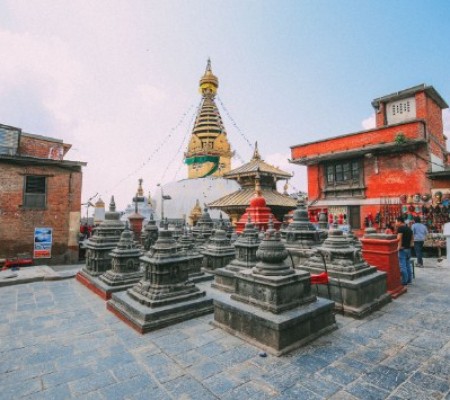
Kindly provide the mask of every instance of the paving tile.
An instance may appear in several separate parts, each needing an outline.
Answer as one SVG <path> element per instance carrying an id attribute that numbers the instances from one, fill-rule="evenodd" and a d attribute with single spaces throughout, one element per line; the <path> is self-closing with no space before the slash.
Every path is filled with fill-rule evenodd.
<path id="1" fill-rule="evenodd" d="M 411 382 L 422 389 L 443 394 L 447 393 L 450 389 L 450 381 L 448 375 L 446 379 L 442 379 L 433 375 L 427 374 L 420 372 L 415 372 L 410 379 Z"/>
<path id="2" fill-rule="evenodd" d="M 126 396 L 125 399 L 130 400 L 173 400 L 173 397 L 169 395 L 167 391 L 159 387 L 154 388 L 148 388 L 144 389 L 136 388 L 136 393 Z M 199 400 L 201 399 L 196 399 Z"/>
<path id="3" fill-rule="evenodd" d="M 47 388 L 64 384 L 74 381 L 76 381 L 80 379 L 95 374 L 92 368 L 88 366 L 79 366 L 77 367 L 45 375 L 42 379 L 44 384 L 44 387 Z"/>
<path id="4" fill-rule="evenodd" d="M 292 387 L 288 389 L 281 394 L 280 398 L 284 400 L 294 400 L 298 399 L 307 400 L 322 400 L 325 398 L 324 397 L 313 392 L 309 390 L 303 386 L 299 384 Z M 257 398 L 256 396 L 255 399 Z"/>
<path id="5" fill-rule="evenodd" d="M 389 396 L 389 392 L 381 389 L 366 382 L 359 380 L 348 386 L 344 389 L 358 399 L 365 400 L 381 400 L 385 399 Z"/>
<path id="6" fill-rule="evenodd" d="M 407 379 L 407 375 L 403 372 L 393 368 L 387 366 L 379 365 L 365 375 L 364 380 L 369 383 L 382 389 L 392 391 L 401 384 Z"/>
<path id="7" fill-rule="evenodd" d="M 293 364 L 301 368 L 302 371 L 312 374 L 326 367 L 331 364 L 334 360 L 327 360 L 309 355 L 302 355 L 293 359 Z"/>
<path id="8" fill-rule="evenodd" d="M 199 363 L 195 364 L 187 369 L 187 372 L 191 374 L 201 381 L 213 375 L 220 373 L 223 369 L 223 365 L 215 361 L 211 360 L 206 360 Z"/>
<path id="9" fill-rule="evenodd" d="M 29 380 L 23 381 L 19 381 L 5 385 L 1 385 L 0 399 L 8 400 L 23 397 L 38 392 L 42 390 L 42 384 L 40 378 L 34 378 Z"/>
<path id="10" fill-rule="evenodd" d="M 314 393 L 327 398 L 331 396 L 342 389 L 342 386 L 324 379 L 320 379 L 320 376 L 313 376 L 312 379 L 305 380 L 299 384 Z"/>
<path id="11" fill-rule="evenodd" d="M 138 389 L 143 391 L 157 387 L 156 383 L 153 379 L 146 375 L 139 375 L 131 378 L 127 380 L 116 383 L 99 390 L 99 392 L 109 400 L 120 400 L 127 396 L 133 395 Z"/>
<path id="12" fill-rule="evenodd" d="M 179 399 L 194 400 L 203 399 L 207 400 L 212 399 L 216 399 L 216 396 L 211 392 L 204 386 L 196 380 L 190 376 L 185 375 L 177 378 L 165 384 L 164 387 L 174 398 Z"/>
<path id="13" fill-rule="evenodd" d="M 333 364 L 323 369 L 315 376 L 326 379 L 328 381 L 334 382 L 341 385 L 347 385 L 356 380 L 359 379 L 362 374 L 362 371 L 358 372 L 351 368 L 347 368 L 344 364 Z"/>
<path id="14" fill-rule="evenodd" d="M 55 400 L 70 399 L 72 398 L 70 390 L 68 384 L 63 384 L 61 385 L 55 386 L 42 391 L 36 392 L 26 396 L 26 400 Z"/>
<path id="15" fill-rule="evenodd" d="M 267 387 L 257 382 L 248 382 L 236 387 L 230 391 L 223 395 L 222 399 L 227 400 L 248 400 L 271 399 L 275 397 L 278 393 L 273 391 L 270 387 Z M 317 400 L 315 399 L 311 398 L 311 400 Z"/>
<path id="16" fill-rule="evenodd" d="M 84 395 L 90 392 L 96 391 L 101 388 L 117 383 L 113 376 L 109 371 L 94 374 L 89 376 L 73 382 L 70 382 L 69 385 L 72 393 L 76 396 Z"/>
<path id="17" fill-rule="evenodd" d="M 220 397 L 229 391 L 242 384 L 243 382 L 235 377 L 230 375 L 226 373 L 219 373 L 203 381 L 203 385 L 210 391 L 217 396 Z"/>

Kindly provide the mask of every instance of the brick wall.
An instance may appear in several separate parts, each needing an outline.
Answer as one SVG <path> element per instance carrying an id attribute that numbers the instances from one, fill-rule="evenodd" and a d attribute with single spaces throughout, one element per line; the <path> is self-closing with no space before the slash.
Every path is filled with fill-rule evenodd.
<path id="1" fill-rule="evenodd" d="M 333 138 L 323 141 L 293 147 L 291 150 L 292 160 L 299 159 L 306 157 L 312 157 L 330 153 L 344 151 L 366 147 L 373 145 L 394 143 L 397 135 L 401 133 L 408 139 L 420 139 L 424 138 L 424 134 L 423 123 L 418 121 L 408 123 L 384 127 L 380 129 L 369 130 Z"/>
<path id="2" fill-rule="evenodd" d="M 19 147 L 19 155 L 47 159 L 62 160 L 64 156 L 67 152 L 70 149 L 71 145 L 60 142 L 60 141 L 38 137 L 31 135 L 22 133 L 20 140 Z"/>
<path id="3" fill-rule="evenodd" d="M 52 264 L 76 262 L 78 258 L 78 250 L 70 243 L 69 222 L 71 213 L 79 213 L 81 206 L 81 193 L 82 173 L 61 168 L 57 166 L 25 166 L 3 162 L 0 165 L 0 231 L 0 258 L 13 257 L 22 252 L 33 253 L 33 236 L 35 227 L 52 227 L 53 231 L 52 259 L 35 260 L 36 264 Z M 27 209 L 22 206 L 23 202 L 24 179 L 26 175 L 34 175 L 47 176 L 47 206 L 45 210 L 39 210 Z"/>

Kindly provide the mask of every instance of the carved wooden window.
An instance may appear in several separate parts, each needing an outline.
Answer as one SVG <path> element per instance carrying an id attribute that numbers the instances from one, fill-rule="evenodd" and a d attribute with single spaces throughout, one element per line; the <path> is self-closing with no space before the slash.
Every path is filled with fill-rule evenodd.
<path id="1" fill-rule="evenodd" d="M 328 184 L 341 184 L 350 183 L 355 181 L 359 181 L 361 174 L 361 162 L 357 160 L 347 161 L 343 161 L 332 163 L 326 164 L 326 178 Z"/>

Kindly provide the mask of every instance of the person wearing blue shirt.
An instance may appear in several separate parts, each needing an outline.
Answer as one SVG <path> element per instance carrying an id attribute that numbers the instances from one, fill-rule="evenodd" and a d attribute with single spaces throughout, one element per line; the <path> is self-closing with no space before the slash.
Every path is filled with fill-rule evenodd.
<path id="1" fill-rule="evenodd" d="M 414 236 L 414 249 L 417 259 L 417 267 L 423 267 L 423 250 L 424 242 L 426 239 L 427 234 L 428 236 L 428 231 L 425 225 L 421 223 L 420 219 L 417 215 L 414 219 L 415 222 L 412 227 L 412 231 Z"/>

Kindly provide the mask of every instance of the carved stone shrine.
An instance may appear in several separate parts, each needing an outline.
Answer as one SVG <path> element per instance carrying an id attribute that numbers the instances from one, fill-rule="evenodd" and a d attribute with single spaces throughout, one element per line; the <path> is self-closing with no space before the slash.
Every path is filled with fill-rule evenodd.
<path id="1" fill-rule="evenodd" d="M 279 355 L 284 354 L 313 340 L 319 336 L 337 328 L 333 311 L 335 302 L 325 299 L 317 298 L 311 291 L 310 274 L 305 271 L 295 270 L 285 263 L 288 254 L 280 238 L 280 234 L 270 226 L 256 254 L 260 261 L 251 269 L 246 269 L 236 273 L 236 292 L 230 295 L 222 292 L 216 292 L 214 304 L 214 320 L 213 324 L 259 347 L 272 354 Z"/>
<path id="2" fill-rule="evenodd" d="M 178 241 L 179 245 L 180 245 L 182 250 L 186 252 L 189 256 L 188 267 L 188 278 L 196 283 L 213 279 L 213 275 L 209 274 L 205 274 L 202 270 L 203 260 L 203 256 L 196 247 L 196 243 L 194 238 L 191 232 L 190 233 L 185 226 L 184 233 Z"/>
<path id="3" fill-rule="evenodd" d="M 126 225 L 120 221 L 120 213 L 116 211 L 114 196 L 112 196 L 109 207 L 109 211 L 105 213 L 105 220 L 99 226 L 95 228 L 93 235 L 86 241 L 86 262 L 81 271 L 77 274 L 76 279 L 87 287 L 101 296 L 97 289 L 97 277 L 104 273 L 111 268 L 111 252 L 117 245 L 121 237 L 122 232 Z"/>
<path id="4" fill-rule="evenodd" d="M 195 239 L 200 236 L 201 240 L 207 242 L 212 234 L 214 227 L 214 223 L 212 220 L 207 208 L 205 207 L 202 215 L 193 228 L 193 234 Z"/>
<path id="5" fill-rule="evenodd" d="M 392 300 L 387 292 L 386 279 L 386 273 L 378 271 L 375 267 L 370 266 L 362 257 L 361 250 L 354 247 L 340 229 L 333 229 L 328 232 L 328 237 L 321 246 L 316 249 L 316 254 L 311 257 L 303 264 L 297 267 L 313 274 L 323 273 L 327 270 L 329 278 L 329 287 L 322 285 L 317 285 L 319 296 L 328 297 L 330 291 L 331 299 L 335 301 L 336 309 L 347 315 L 357 318 L 363 318 Z"/>
<path id="6" fill-rule="evenodd" d="M 292 222 L 288 226 L 282 233 L 285 241 L 285 246 L 294 265 L 294 267 L 305 262 L 311 256 L 315 253 L 314 248 L 321 244 L 320 237 L 320 233 L 313 224 L 309 221 L 308 214 L 304 198 L 300 198 L 298 201 L 296 210 L 294 210 Z"/>
<path id="7" fill-rule="evenodd" d="M 112 263 L 111 261 L 112 268 L 99 276 L 98 281 L 95 282 L 98 290 L 102 292 L 102 298 L 107 299 L 111 298 L 112 293 L 125 290 L 131 287 L 135 284 L 142 278 L 143 274 L 140 268 L 140 259 L 142 252 L 133 239 L 133 232 L 130 231 L 127 224 L 115 249 L 111 251 Z"/>
<path id="8" fill-rule="evenodd" d="M 230 242 L 225 231 L 217 228 L 206 244 L 201 252 L 203 256 L 203 272 L 212 274 L 216 270 L 219 268 L 225 267 L 229 262 L 235 258 L 235 248 Z"/>
<path id="9" fill-rule="evenodd" d="M 157 241 L 158 237 L 158 233 L 159 229 L 154 218 L 153 214 L 151 214 L 148 222 L 144 227 L 143 231 L 141 235 L 141 241 L 143 248 L 145 251 L 149 251 L 151 247 Z"/>
<path id="10" fill-rule="evenodd" d="M 237 272 L 245 269 L 252 268 L 256 265 L 257 261 L 256 253 L 260 243 L 258 232 L 248 215 L 248 220 L 243 231 L 234 243 L 235 251 L 235 257 L 227 266 L 215 270 L 214 281 L 211 286 L 217 289 L 227 292 L 235 292 L 235 276 Z"/>
<path id="11" fill-rule="evenodd" d="M 135 286 L 125 292 L 114 293 L 107 304 L 107 308 L 121 319 L 139 332 L 143 333 L 203 315 L 213 311 L 213 304 L 212 299 L 206 296 L 206 292 L 199 289 L 194 282 L 188 280 L 190 255 L 179 246 L 172 236 L 172 232 L 168 230 L 166 224 L 165 229 L 159 232 L 159 237 L 153 248 L 140 259 L 144 267 L 144 276 Z"/>

